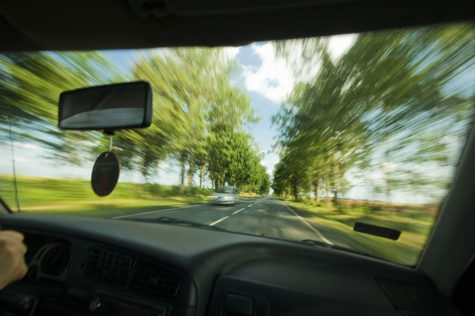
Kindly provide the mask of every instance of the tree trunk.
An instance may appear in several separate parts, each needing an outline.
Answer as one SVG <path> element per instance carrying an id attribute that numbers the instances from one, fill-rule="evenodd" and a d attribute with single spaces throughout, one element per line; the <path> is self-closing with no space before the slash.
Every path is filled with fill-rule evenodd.
<path id="1" fill-rule="evenodd" d="M 200 169 L 200 188 L 203 188 L 204 186 L 204 182 L 203 184 L 204 180 L 205 166 L 206 165 L 202 165 Z"/>
<path id="2" fill-rule="evenodd" d="M 185 170 L 185 154 L 182 153 L 181 157 L 180 158 L 181 171 L 180 172 L 180 192 L 183 193 L 184 193 L 184 188 Z"/>
<path id="3" fill-rule="evenodd" d="M 326 195 L 325 199 L 325 203 L 328 208 L 329 204 L 330 194 L 329 185 L 329 181 L 327 172 L 325 172 L 324 180 L 325 188 L 325 195 Z"/>
<path id="4" fill-rule="evenodd" d="M 314 196 L 315 202 L 319 203 L 318 202 L 320 201 L 319 196 L 319 181 L 317 180 L 314 185 L 314 190 L 315 188 L 314 192 L 315 198 Z"/>
<path id="5" fill-rule="evenodd" d="M 333 164 L 333 174 L 334 194 L 334 205 L 337 206 L 338 206 L 338 192 L 340 189 L 340 170 L 339 161 L 337 157 L 334 157 Z"/>
<path id="6" fill-rule="evenodd" d="M 297 183 L 295 180 L 292 184 L 292 188 L 293 194 L 295 200 L 298 200 L 297 184 Z"/>
<path id="7" fill-rule="evenodd" d="M 192 185 L 193 176 L 194 172 L 192 164 L 190 162 L 190 165 L 188 169 L 187 176 L 187 187 L 191 187 Z"/>
<path id="8" fill-rule="evenodd" d="M 308 186 L 306 188 L 306 198 L 309 200 L 313 199 L 311 197 L 312 184 L 309 180 Z"/>

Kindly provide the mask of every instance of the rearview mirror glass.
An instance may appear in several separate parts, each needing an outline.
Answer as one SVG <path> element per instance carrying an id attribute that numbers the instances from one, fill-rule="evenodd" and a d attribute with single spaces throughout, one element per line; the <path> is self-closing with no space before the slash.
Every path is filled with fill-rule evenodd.
<path id="1" fill-rule="evenodd" d="M 116 130 L 126 128 L 148 127 L 151 123 L 152 113 L 152 95 L 150 85 L 146 82 L 136 82 L 97 86 L 62 92 L 59 101 L 58 123 L 60 128 L 64 129 L 81 130 Z"/>

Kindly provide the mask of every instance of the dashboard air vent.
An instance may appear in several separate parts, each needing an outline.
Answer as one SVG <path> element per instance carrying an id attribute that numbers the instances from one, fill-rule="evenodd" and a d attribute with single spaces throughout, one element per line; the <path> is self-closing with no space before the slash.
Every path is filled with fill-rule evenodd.
<path id="1" fill-rule="evenodd" d="M 134 274 L 131 279 L 130 288 L 141 292 L 145 292 L 156 296 L 172 298 L 176 297 L 179 290 L 181 277 L 174 272 L 171 271 L 146 260 L 141 260 L 136 264 Z"/>
<path id="2" fill-rule="evenodd" d="M 82 268 L 86 277 L 92 279 L 109 283 L 121 286 L 125 286 L 132 266 L 133 260 L 131 256 L 124 255 L 110 250 L 94 247 L 89 248 L 85 258 L 82 264 Z"/>

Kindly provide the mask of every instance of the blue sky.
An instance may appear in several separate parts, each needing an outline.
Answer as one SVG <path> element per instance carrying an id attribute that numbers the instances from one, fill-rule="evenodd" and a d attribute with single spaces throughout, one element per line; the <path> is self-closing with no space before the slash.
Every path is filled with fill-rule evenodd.
<path id="1" fill-rule="evenodd" d="M 246 127 L 253 137 L 259 147 L 262 158 L 261 163 L 266 167 L 267 171 L 271 176 L 275 164 L 279 161 L 278 154 L 274 151 L 273 146 L 278 131 L 271 123 L 272 116 L 278 112 L 281 104 L 292 90 L 297 81 L 306 79 L 302 78 L 296 78 L 291 64 L 280 58 L 276 57 L 274 46 L 269 42 L 261 42 L 239 47 L 231 47 L 223 48 L 229 59 L 234 59 L 239 66 L 232 78 L 232 84 L 246 91 L 249 96 L 256 115 L 261 118 L 259 122 Z M 16 170 L 18 174 L 45 177 L 64 177 L 89 179 L 94 161 L 87 161 L 81 166 L 66 165 L 43 157 L 47 154 L 44 149 L 34 144 L 27 144 L 15 143 Z M 152 181 L 164 184 L 175 185 L 179 183 L 179 166 L 174 161 L 165 161 L 160 164 L 157 172 Z M 138 56 L 138 52 L 133 50 L 107 51 L 106 52 L 122 71 L 129 72 Z M 329 49 L 333 59 L 339 58 L 352 44 L 355 38 L 353 35 L 335 37 L 330 40 Z M 144 182 L 143 177 L 137 172 L 128 172 L 123 170 L 119 181 L 126 182 Z M 3 156 L 2 159 L 8 158 L 0 164 L 0 173 L 11 174 L 11 165 L 10 156 Z M 164 54 L 164 49 L 143 50 L 147 54 Z M 352 193 L 359 196 L 366 195 L 364 190 L 358 189 Z M 316 60 L 315 69 L 309 70 L 315 74 L 318 70 L 318 60 Z M 1 148 L 4 151 L 11 148 Z M 198 183 L 197 176 L 194 181 Z"/>
<path id="2" fill-rule="evenodd" d="M 252 134 L 261 151 L 263 157 L 262 164 L 266 167 L 269 174 L 271 174 L 274 166 L 278 161 L 278 155 L 273 150 L 274 138 L 277 134 L 277 130 L 271 125 L 271 117 L 278 112 L 280 104 L 291 91 L 296 80 L 289 65 L 282 58 L 276 58 L 273 46 L 270 42 L 262 42 L 240 47 L 231 47 L 223 48 L 229 59 L 234 59 L 239 66 L 232 79 L 232 84 L 246 91 L 250 97 L 256 115 L 262 119 L 257 123 L 247 126 L 248 131 Z M 83 166 L 65 165 L 53 160 L 44 158 L 47 154 L 46 150 L 35 144 L 15 143 L 15 153 L 17 174 L 47 177 L 72 177 L 89 178 L 93 161 L 86 161 Z M 124 73 L 130 73 L 131 68 L 138 57 L 138 51 L 132 50 L 118 50 L 105 52 L 117 65 Z M 178 184 L 178 176 L 173 162 L 167 161 L 160 166 L 157 176 L 158 182 L 165 184 Z M 354 36 L 340 37 L 332 41 L 332 51 L 338 56 L 349 47 L 354 39 Z M 0 172 L 4 174 L 11 174 L 11 156 L 3 156 L 0 166 Z M 139 174 L 126 172 L 121 175 L 121 181 L 144 181 Z M 147 54 L 162 54 L 164 49 L 154 49 L 141 51 Z M 4 147 L 2 151 L 7 152 L 11 149 Z"/>
<path id="3" fill-rule="evenodd" d="M 256 116 L 262 119 L 258 122 L 245 127 L 252 136 L 259 147 L 262 158 L 261 162 L 266 168 L 268 173 L 272 175 L 273 169 L 279 158 L 273 147 L 278 132 L 276 127 L 271 124 L 272 116 L 278 112 L 281 104 L 289 94 L 297 82 L 309 79 L 319 71 L 319 60 L 317 55 L 314 59 L 314 67 L 305 70 L 306 74 L 296 77 L 293 67 L 299 66 L 299 58 L 294 60 L 290 63 L 276 56 L 274 46 L 269 42 L 260 42 L 240 47 L 227 47 L 223 49 L 227 57 L 237 63 L 238 67 L 231 80 L 233 85 L 242 89 L 249 95 Z M 14 142 L 15 157 L 17 174 L 24 175 L 45 177 L 90 178 L 94 160 L 85 161 L 82 166 L 67 165 L 47 157 L 48 151 L 35 144 Z M 118 70 L 129 73 L 140 53 L 161 55 L 166 54 L 166 49 L 137 50 L 104 51 L 117 66 Z M 167 160 L 159 164 L 157 172 L 150 180 L 161 184 L 172 185 L 179 184 L 179 167 L 175 161 Z M 367 186 L 357 178 L 355 172 L 347 172 L 346 177 L 353 187 L 346 196 L 353 198 L 379 199 L 372 191 L 371 186 Z M 350 48 L 355 39 L 355 35 L 345 35 L 330 38 L 328 46 L 331 58 L 335 61 Z M 422 203 L 430 200 L 429 196 L 434 193 L 441 197 L 445 194 L 441 191 L 428 194 L 417 194 L 413 192 L 394 192 L 390 200 L 403 202 Z M 372 181 L 372 187 L 384 178 L 384 172 L 390 172 L 399 168 L 398 164 L 385 161 L 375 170 L 371 170 L 365 173 L 365 177 Z M 12 174 L 11 151 L 11 145 L 0 145 L 0 150 L 6 154 L 1 155 L 0 168 L 0 174 Z M 473 81 L 473 71 L 467 71 L 458 81 L 448 85 L 447 89 L 453 89 L 465 91 L 472 91 L 469 86 Z M 145 178 L 138 172 L 129 172 L 122 169 L 119 181 L 124 182 L 143 182 Z M 450 179 L 454 169 L 448 168 L 437 170 L 437 166 L 427 165 L 418 165 L 413 168 L 427 170 Z M 463 139 L 447 141 L 463 146 Z M 199 183 L 197 175 L 194 180 L 195 184 Z M 294 56 L 300 56 L 298 49 Z M 453 150 L 458 154 L 460 150 Z M 207 185 L 211 187 L 210 180 Z"/>

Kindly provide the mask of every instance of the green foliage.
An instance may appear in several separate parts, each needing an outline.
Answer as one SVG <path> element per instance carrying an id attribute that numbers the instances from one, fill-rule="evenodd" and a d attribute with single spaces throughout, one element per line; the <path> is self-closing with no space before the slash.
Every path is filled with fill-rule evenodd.
<path id="1" fill-rule="evenodd" d="M 8 139 L 10 125 L 17 141 L 33 141 L 50 150 L 52 156 L 78 165 L 85 159 L 90 158 L 90 152 L 88 144 L 97 142 L 99 138 L 99 133 L 83 132 L 65 132 L 57 129 L 57 107 L 59 95 L 62 91 L 74 89 L 96 84 L 105 84 L 113 82 L 117 74 L 123 81 L 126 77 L 118 72 L 101 54 L 94 52 L 73 53 L 67 52 L 63 53 L 14 53 L 0 55 L 0 80 L 2 84 L 0 88 L 0 142 L 4 142 Z"/>
<path id="2" fill-rule="evenodd" d="M 140 52 L 136 61 L 130 68 L 131 74 L 123 74 L 118 66 L 108 61 L 104 54 L 95 52 L 39 53 L 20 53 L 0 55 L 0 79 L 2 83 L 0 90 L 0 142 L 8 141 L 10 124 L 13 130 L 14 141 L 32 141 L 47 149 L 51 158 L 80 165 L 85 161 L 92 159 L 106 148 L 109 140 L 98 132 L 65 132 L 56 128 L 58 96 L 61 92 L 91 85 L 133 80 L 146 80 L 152 85 L 154 114 L 150 128 L 119 131 L 114 138 L 114 150 L 120 154 L 122 168 L 140 171 L 147 180 L 154 181 L 153 176 L 159 163 L 166 159 L 179 161 L 181 168 L 181 193 L 196 192 L 191 188 L 194 175 L 199 171 L 201 188 L 204 184 L 204 178 L 207 174 L 215 184 L 229 183 L 253 192 L 265 191 L 268 178 L 257 154 L 257 149 L 250 136 L 243 131 L 245 126 L 258 120 L 254 115 L 249 98 L 245 92 L 231 85 L 230 80 L 236 65 L 227 58 L 220 49 L 192 48 L 168 49 L 161 54 Z M 188 189 L 184 189 L 186 176 Z M 152 189 L 160 191 L 159 186 Z"/>
<path id="3" fill-rule="evenodd" d="M 208 168 L 211 179 L 213 179 L 216 187 L 227 183 L 238 187 L 241 191 L 248 192 L 264 193 L 268 192 L 269 188 L 267 183 L 270 181 L 265 169 L 260 163 L 260 159 L 255 148 L 251 143 L 251 137 L 247 133 L 234 131 L 230 128 L 226 128 L 217 133 L 210 134 L 208 141 Z"/>
<path id="4" fill-rule="evenodd" d="M 473 90 L 464 85 L 462 76 L 473 70 L 473 51 L 475 47 L 475 31 L 469 24 L 456 26 L 423 28 L 416 30 L 401 30 L 358 35 L 354 44 L 341 58 L 333 61 L 328 49 L 328 41 L 324 39 L 308 39 L 275 43 L 279 55 L 292 62 L 296 51 L 304 62 L 296 65 L 296 73 L 301 73 L 314 64 L 316 58 L 320 59 L 320 71 L 310 80 L 297 84 L 277 115 L 272 118 L 280 133 L 276 146 L 280 150 L 281 162 L 276 166 L 272 187 L 277 194 L 299 196 L 313 190 L 317 201 L 319 191 L 325 191 L 326 202 L 332 193 L 335 204 L 350 188 L 350 182 L 345 177 L 350 170 L 377 193 L 384 194 L 390 199 L 392 189 L 436 195 L 448 186 L 448 177 L 443 173 L 432 173 L 428 170 L 456 165 L 458 148 L 452 139 L 462 139 L 473 116 Z M 373 174 L 382 174 L 376 181 Z"/>

